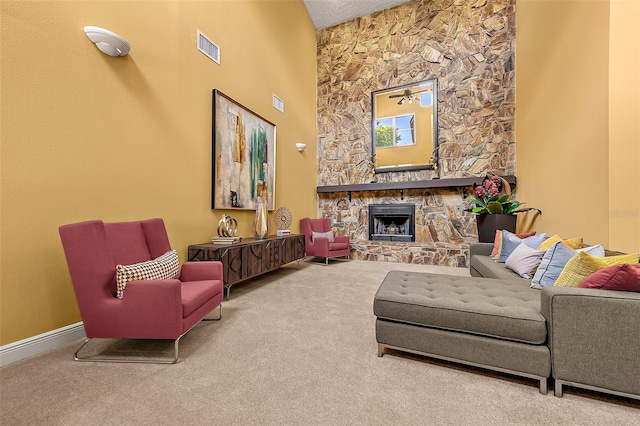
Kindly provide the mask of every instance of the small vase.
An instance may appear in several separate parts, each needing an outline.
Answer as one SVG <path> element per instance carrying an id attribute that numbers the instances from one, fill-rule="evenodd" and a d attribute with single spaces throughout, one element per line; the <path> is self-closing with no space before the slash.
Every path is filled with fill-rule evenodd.
<path id="1" fill-rule="evenodd" d="M 256 213 L 255 218 L 253 224 L 253 233 L 255 239 L 264 239 L 268 237 L 268 215 L 267 204 L 264 195 L 264 189 L 261 184 L 259 186 L 258 196 L 256 202 Z"/>
<path id="2" fill-rule="evenodd" d="M 506 230 L 515 234 L 516 229 L 517 215 L 499 214 L 481 214 L 476 216 L 479 242 L 494 243 L 496 230 Z"/>

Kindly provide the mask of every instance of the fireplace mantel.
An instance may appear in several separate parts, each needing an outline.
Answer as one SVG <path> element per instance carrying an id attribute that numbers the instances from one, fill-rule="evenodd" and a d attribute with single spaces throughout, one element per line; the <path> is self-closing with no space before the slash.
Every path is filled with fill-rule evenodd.
<path id="1" fill-rule="evenodd" d="M 466 188 L 474 185 L 480 185 L 484 177 L 470 177 L 466 178 L 454 178 L 438 179 L 415 181 L 389 182 L 358 184 L 323 186 L 317 186 L 317 194 L 328 193 L 347 192 L 345 193 L 368 191 L 397 190 L 402 191 L 406 189 L 450 188 Z M 512 187 L 516 186 L 517 182 L 516 176 L 512 175 L 502 176 Z M 463 198 L 467 192 L 463 191 Z"/>

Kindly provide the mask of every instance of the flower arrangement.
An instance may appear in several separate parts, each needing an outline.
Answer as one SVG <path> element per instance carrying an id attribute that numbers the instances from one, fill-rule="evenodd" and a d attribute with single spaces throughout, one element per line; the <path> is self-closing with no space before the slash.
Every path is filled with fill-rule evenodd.
<path id="1" fill-rule="evenodd" d="M 522 204 L 520 202 L 512 199 L 510 185 L 505 179 L 499 176 L 494 175 L 492 176 L 486 176 L 483 180 L 481 185 L 474 185 L 474 195 L 476 198 L 471 200 L 475 205 L 471 211 L 477 214 L 514 214 L 515 210 Z"/>

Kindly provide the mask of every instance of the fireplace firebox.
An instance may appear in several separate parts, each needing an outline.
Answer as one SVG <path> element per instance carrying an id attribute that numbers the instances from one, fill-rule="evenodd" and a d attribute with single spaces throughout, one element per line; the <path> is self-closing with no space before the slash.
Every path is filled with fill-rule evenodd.
<path id="1" fill-rule="evenodd" d="M 369 204 L 369 240 L 375 241 L 415 242 L 415 204 Z"/>

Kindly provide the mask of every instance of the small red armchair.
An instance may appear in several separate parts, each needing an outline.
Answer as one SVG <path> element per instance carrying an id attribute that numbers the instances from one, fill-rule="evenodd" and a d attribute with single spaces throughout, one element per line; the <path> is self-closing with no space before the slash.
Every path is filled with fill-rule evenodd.
<path id="1" fill-rule="evenodd" d="M 305 218 L 300 220 L 300 225 L 301 231 L 305 236 L 305 252 L 306 256 L 322 257 L 327 265 L 330 258 L 337 258 L 344 257 L 348 260 L 350 257 L 350 243 L 349 236 L 333 236 L 330 220 L 327 218 L 317 219 Z"/>
<path id="2" fill-rule="evenodd" d="M 170 245 L 163 220 L 158 218 L 131 222 L 107 223 L 97 220 L 60 226 L 59 231 L 76 297 L 87 338 L 73 356 L 78 361 L 135 362 L 172 363 L 178 362 L 180 338 L 212 311 L 219 307 L 220 316 L 211 320 L 220 320 L 222 311 L 223 287 L 222 263 L 218 262 L 189 262 L 179 266 L 176 255 L 172 253 L 175 278 L 157 279 L 137 279 L 127 282 L 121 298 L 116 297 L 117 291 L 116 275 L 117 265 L 132 265 L 141 263 L 145 265 L 171 251 Z M 80 352 L 93 338 L 138 339 L 174 339 L 174 358 L 169 360 L 104 358 L 100 356 L 81 357 Z"/>

